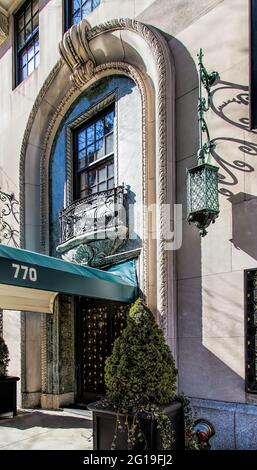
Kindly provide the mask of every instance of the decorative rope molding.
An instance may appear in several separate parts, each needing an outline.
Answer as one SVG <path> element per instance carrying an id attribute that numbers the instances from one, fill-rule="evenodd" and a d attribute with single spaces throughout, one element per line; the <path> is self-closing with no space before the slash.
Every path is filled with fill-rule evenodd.
<path id="1" fill-rule="evenodd" d="M 9 31 L 9 21 L 7 15 L 4 14 L 3 11 L 0 11 L 0 46 L 3 44 L 8 37 Z"/>
<path id="2" fill-rule="evenodd" d="M 144 79 L 142 75 L 135 67 L 125 63 L 126 62 L 113 62 L 109 63 L 103 64 L 95 68 L 95 77 L 101 77 L 102 73 L 106 74 L 116 70 L 116 73 L 123 73 L 133 80 L 136 84 L 141 96 L 142 112 L 142 183 L 143 205 L 143 228 L 142 259 L 142 270 L 143 274 L 141 277 L 141 283 L 144 287 L 144 292 L 146 299 L 148 296 L 148 258 L 147 260 L 148 248 L 147 223 L 147 150 L 146 127 L 147 103 L 146 90 L 145 88 Z"/>
<path id="3" fill-rule="evenodd" d="M 62 63 L 60 59 L 53 68 L 44 83 L 38 94 L 31 111 L 29 117 L 26 127 L 21 147 L 20 159 L 19 176 L 20 196 L 19 201 L 20 199 L 20 244 L 21 248 L 25 248 L 25 163 L 27 148 L 31 131 L 38 111 L 46 93 L 54 79 L 60 70 Z"/>
<path id="4" fill-rule="evenodd" d="M 167 204 L 167 130 L 166 125 L 167 103 L 166 94 L 167 86 L 167 67 L 163 45 L 159 34 L 154 30 L 137 21 L 129 19 L 117 19 L 98 25 L 87 31 L 88 33 L 88 41 L 106 32 L 110 32 L 121 29 L 129 30 L 137 33 L 144 38 L 150 46 L 156 61 L 159 79 L 158 88 L 158 107 L 157 111 L 158 115 L 159 133 L 158 137 L 159 141 L 159 153 L 156 157 L 159 163 L 159 205 Z M 159 247 L 160 257 L 160 303 L 159 310 L 162 327 L 167 336 L 168 291 L 168 272 L 167 268 L 168 258 L 165 248 L 166 242 L 160 237 Z M 160 230 L 161 234 L 165 233 L 165 222 L 162 217 L 160 221 Z"/>
<path id="5" fill-rule="evenodd" d="M 76 97 L 76 89 L 73 85 L 57 108 L 51 120 L 49 121 L 47 131 L 43 142 L 41 158 L 40 163 L 40 197 L 41 213 L 40 236 L 40 243 L 42 252 L 49 254 L 49 236 L 48 238 L 49 230 L 49 202 L 48 198 L 49 194 L 49 172 L 47 156 L 47 149 L 50 138 L 54 133 L 54 130 L 56 123 L 62 114 L 62 111 L 68 107 L 68 103 L 72 102 L 75 95 Z"/>
<path id="6" fill-rule="evenodd" d="M 35 101 L 29 117 L 23 138 L 20 157 L 19 177 L 20 197 L 19 196 L 20 204 L 20 247 L 25 248 L 25 163 L 27 148 L 32 127 L 37 113 L 44 97 L 52 82 L 61 68 L 62 63 L 60 59 L 53 68 L 48 76 L 39 92 Z M 26 321 L 26 313 L 21 312 L 21 389 L 22 393 L 26 393 Z M 41 354 L 45 354 L 42 348 L 41 349 Z M 41 346 L 44 342 L 41 338 Z"/>
<path id="7" fill-rule="evenodd" d="M 148 293 L 148 268 L 147 255 L 148 249 L 146 213 L 147 195 L 147 163 L 146 150 L 147 146 L 146 139 L 146 93 L 143 76 L 132 66 L 123 62 L 114 62 L 101 65 L 95 68 L 94 76 L 96 81 L 108 75 L 114 71 L 117 74 L 122 74 L 131 78 L 136 84 L 141 94 L 142 108 L 142 127 L 143 131 L 142 142 L 142 147 L 143 173 L 142 177 L 143 187 L 143 205 L 145 212 L 143 222 L 144 241 L 142 251 L 143 254 L 142 281 L 146 298 Z M 41 246 L 42 252 L 48 253 L 48 241 L 47 236 L 49 224 L 48 203 L 47 197 L 49 188 L 48 183 L 48 156 L 47 149 L 56 123 L 62 114 L 64 109 L 67 109 L 67 103 L 73 101 L 74 96 L 80 92 L 73 86 L 64 97 L 49 123 L 42 148 L 42 154 L 40 164 L 41 198 Z M 67 173 L 68 180 L 72 180 L 69 172 L 72 166 L 68 164 L 67 169 Z M 68 193 L 72 188 L 68 188 Z"/>

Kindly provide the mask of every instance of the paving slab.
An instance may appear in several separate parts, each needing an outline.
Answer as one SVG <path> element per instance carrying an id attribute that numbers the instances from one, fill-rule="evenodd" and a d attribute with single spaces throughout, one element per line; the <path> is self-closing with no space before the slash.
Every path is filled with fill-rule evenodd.
<path id="1" fill-rule="evenodd" d="M 0 450 L 90 450 L 93 448 L 92 437 L 92 417 L 91 412 L 87 411 L 71 410 L 56 411 L 36 410 L 20 410 L 16 417 L 0 417 Z"/>

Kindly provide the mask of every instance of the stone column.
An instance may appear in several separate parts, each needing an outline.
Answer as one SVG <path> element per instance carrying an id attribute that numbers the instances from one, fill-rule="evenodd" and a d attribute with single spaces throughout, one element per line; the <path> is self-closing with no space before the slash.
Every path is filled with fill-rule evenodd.
<path id="1" fill-rule="evenodd" d="M 59 407 L 74 403 L 75 379 L 74 352 L 74 298 L 69 296 L 59 295 L 56 301 L 53 315 L 46 315 L 43 328 L 42 343 L 42 384 L 41 407 L 49 409 L 58 409 Z"/>
<path id="2" fill-rule="evenodd" d="M 35 408 L 40 406 L 41 384 L 41 362 L 40 358 L 41 354 L 40 340 L 41 330 L 41 316 L 39 313 L 25 312 L 21 312 L 21 379 L 22 401 L 22 407 L 27 408 Z"/>

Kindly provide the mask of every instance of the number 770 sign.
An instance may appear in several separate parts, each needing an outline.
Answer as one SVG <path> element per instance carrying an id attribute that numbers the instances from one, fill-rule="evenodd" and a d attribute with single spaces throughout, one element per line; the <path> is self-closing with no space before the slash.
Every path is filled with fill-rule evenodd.
<path id="1" fill-rule="evenodd" d="M 35 268 L 13 263 L 12 266 L 14 269 L 15 270 L 13 275 L 14 279 L 18 279 L 29 280 L 33 282 L 36 282 L 37 280 L 37 271 Z"/>

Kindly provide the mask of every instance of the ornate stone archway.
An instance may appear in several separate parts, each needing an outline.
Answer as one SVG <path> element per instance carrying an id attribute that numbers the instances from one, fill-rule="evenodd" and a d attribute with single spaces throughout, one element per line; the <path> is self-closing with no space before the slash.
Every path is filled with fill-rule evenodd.
<path id="1" fill-rule="evenodd" d="M 79 95 L 100 78 L 115 74 L 123 74 L 133 79 L 140 91 L 142 103 L 143 185 L 143 199 L 145 207 L 155 203 L 162 204 L 170 203 L 172 208 L 174 203 L 174 105 L 175 101 L 174 90 L 175 83 L 173 61 L 166 41 L 159 32 L 140 23 L 129 19 L 119 19 L 91 28 L 87 21 L 83 20 L 78 26 L 74 26 L 65 34 L 60 46 L 61 60 L 57 63 L 41 89 L 31 112 L 23 140 L 20 164 L 21 229 L 23 246 L 48 253 L 48 211 L 49 165 L 51 150 L 55 135 L 66 112 Z M 157 314 L 165 334 L 175 354 L 175 342 L 170 340 L 175 338 L 175 316 L 174 253 L 165 251 L 165 241 L 162 237 L 164 221 L 161 219 L 157 228 L 158 240 L 151 240 L 146 209 L 143 215 L 144 223 L 143 252 L 140 260 L 142 273 L 140 283 L 148 304 Z M 34 214 L 27 210 L 32 185 L 40 208 L 40 221 L 37 210 Z M 23 342 L 25 342 L 26 324 L 23 320 Z M 29 388 L 24 382 L 23 390 Z M 40 356 L 45 357 L 44 349 Z M 41 240 L 36 245 L 34 240 Z M 25 362 L 23 369 L 25 377 Z"/>

